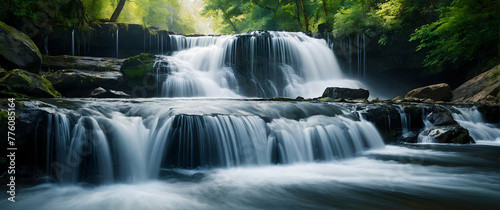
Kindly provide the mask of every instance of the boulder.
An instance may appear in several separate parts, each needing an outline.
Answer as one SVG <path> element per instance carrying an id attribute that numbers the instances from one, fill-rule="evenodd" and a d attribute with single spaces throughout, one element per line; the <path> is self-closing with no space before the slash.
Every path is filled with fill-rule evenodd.
<path id="1" fill-rule="evenodd" d="M 38 73 L 41 65 L 42 60 L 42 56 L 36 45 L 34 43 L 28 36 L 14 28 L 0 21 L 0 62 L 4 68 L 8 70 L 11 69 L 21 68 L 33 73 Z"/>
<path id="2" fill-rule="evenodd" d="M 155 55 L 145 53 L 141 53 L 141 54 L 126 59 L 123 63 L 122 68 L 121 66 L 121 71 L 125 76 L 125 77 L 130 79 L 139 78 L 147 75 L 148 73 L 153 72 L 153 66 L 156 59 Z"/>
<path id="3" fill-rule="evenodd" d="M 130 91 L 130 95 L 134 97 L 149 97 L 156 96 L 157 84 L 156 78 L 157 74 L 154 70 L 154 66 L 156 61 L 156 56 L 151 54 L 142 53 L 142 54 L 128 58 L 124 61 L 120 71 L 123 73 L 127 90 Z"/>
<path id="4" fill-rule="evenodd" d="M 123 85 L 123 77 L 120 72 L 112 71 L 101 72 L 81 70 L 63 70 L 61 71 L 57 71 L 53 73 L 49 73 L 42 75 L 48 80 L 52 83 L 54 87 L 58 90 L 66 97 L 88 97 L 90 92 L 99 87 L 118 89 L 121 89 Z"/>
<path id="5" fill-rule="evenodd" d="M 99 87 L 95 89 L 91 92 L 91 94 L 89 95 L 94 96 L 108 92 L 104 89 L 105 88 Z"/>
<path id="6" fill-rule="evenodd" d="M 434 112 L 430 113 L 427 117 L 427 120 L 433 124 L 433 125 L 438 126 L 457 125 L 457 123 L 449 113 L 444 111 L 442 112 Z"/>
<path id="7" fill-rule="evenodd" d="M 477 102 L 500 103 L 500 64 L 490 70 L 479 75 L 466 82 L 454 90 L 453 91 L 453 102 Z"/>
<path id="8" fill-rule="evenodd" d="M 435 101 L 439 101 L 448 102 L 452 100 L 453 96 L 452 90 L 451 89 L 449 85 L 445 83 L 440 83 L 442 84 L 436 84 L 423 87 L 414 89 L 410 91 L 406 94 L 405 98 L 413 98 L 425 100 L 428 99 Z"/>
<path id="9" fill-rule="evenodd" d="M 109 89 L 108 91 L 101 87 L 99 87 L 92 91 L 90 96 L 94 98 L 128 98 L 131 96 L 121 91 L 117 91 Z"/>
<path id="10" fill-rule="evenodd" d="M 97 71 L 101 72 L 106 71 L 120 71 L 121 66 L 124 60 L 124 59 L 94 57 L 73 56 L 63 55 L 61 56 L 43 56 L 42 70 L 46 72 L 51 72 L 59 70 L 71 69 L 93 71 Z"/>
<path id="11" fill-rule="evenodd" d="M 429 142 L 446 143 L 463 144 L 474 143 L 473 138 L 469 135 L 469 131 L 459 125 L 453 125 L 449 126 L 438 126 L 423 130 L 418 137 L 418 142 L 420 143 Z"/>
<path id="12" fill-rule="evenodd" d="M 50 81 L 40 76 L 21 69 L 15 69 L 8 72 L 5 76 L 0 79 L 0 95 L 8 97 L 12 97 L 27 96 L 41 98 L 48 98 L 61 97 L 61 94 L 55 90 Z"/>
<path id="13" fill-rule="evenodd" d="M 369 91 L 364 89 L 355 89 L 345 88 L 333 87 L 330 87 L 326 88 L 322 96 L 323 98 L 326 97 L 334 99 L 362 99 L 366 100 L 369 96 Z"/>

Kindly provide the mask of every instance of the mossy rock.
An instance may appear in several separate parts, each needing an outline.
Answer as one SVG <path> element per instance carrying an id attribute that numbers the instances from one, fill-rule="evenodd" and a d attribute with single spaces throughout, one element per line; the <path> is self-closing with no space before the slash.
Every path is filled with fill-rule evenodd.
<path id="1" fill-rule="evenodd" d="M 0 21 L 0 62 L 4 68 L 9 69 L 21 68 L 34 73 L 38 73 L 41 65 L 42 60 L 42 56 L 39 50 L 32 40 L 28 36 L 14 28 Z"/>
<path id="2" fill-rule="evenodd" d="M 8 72 L 4 69 L 0 67 L 0 78 L 2 78 L 6 75 L 7 75 Z"/>
<path id="3" fill-rule="evenodd" d="M 432 137 L 436 142 L 441 143 L 463 144 L 476 143 L 470 135 L 468 130 L 464 128 L 457 124 L 458 125 L 446 126 L 438 126 L 427 129 L 421 132 L 420 135 Z"/>
<path id="4" fill-rule="evenodd" d="M 1 95 L 9 96 L 14 97 L 26 97 L 24 96 L 39 98 L 54 98 L 61 97 L 61 94 L 55 90 L 51 83 L 46 79 L 40 76 L 21 69 L 15 69 L 8 72 L 5 76 L 0 79 L 0 91 Z"/>
<path id="5" fill-rule="evenodd" d="M 134 79 L 135 78 L 141 78 L 145 76 L 149 73 L 153 72 L 153 67 L 156 57 L 155 55 L 145 53 L 141 53 L 141 54 L 126 59 L 123 63 L 121 70 L 121 71 L 127 79 L 128 78 Z"/>

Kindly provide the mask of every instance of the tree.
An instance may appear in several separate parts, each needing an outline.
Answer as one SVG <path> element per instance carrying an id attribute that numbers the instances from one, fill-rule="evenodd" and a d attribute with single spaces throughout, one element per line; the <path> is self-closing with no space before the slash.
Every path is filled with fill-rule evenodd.
<path id="1" fill-rule="evenodd" d="M 111 22 L 116 22 L 117 19 L 123 9 L 124 6 L 126 2 L 126 0 L 119 0 L 119 2 L 110 19 Z"/>
<path id="2" fill-rule="evenodd" d="M 308 27 L 309 25 L 307 17 L 305 10 L 305 9 L 304 5 L 303 0 L 300 0 L 302 8 L 302 10 L 305 22 L 305 31 L 307 32 L 309 31 Z"/>
<path id="3" fill-rule="evenodd" d="M 298 3 L 298 0 L 295 0 L 296 10 L 298 23 L 300 28 L 302 28 L 301 20 L 300 19 L 300 15 Z"/>
<path id="4" fill-rule="evenodd" d="M 497 2 L 488 0 L 454 0 L 451 5 L 439 9 L 440 13 L 440 18 L 436 21 L 419 27 L 412 35 L 410 41 L 420 41 L 417 51 L 427 47 L 428 51 L 424 64 L 426 66 L 438 66 L 450 62 L 456 62 L 462 60 L 470 61 L 475 60 L 492 59 L 498 61 L 498 54 L 499 31 L 500 19 L 497 13 Z"/>

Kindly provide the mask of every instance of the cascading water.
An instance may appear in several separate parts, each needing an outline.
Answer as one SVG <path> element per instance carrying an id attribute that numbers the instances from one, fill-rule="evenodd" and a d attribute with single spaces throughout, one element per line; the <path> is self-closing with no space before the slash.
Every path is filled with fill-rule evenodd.
<path id="1" fill-rule="evenodd" d="M 192 109 L 187 106 L 193 101 L 152 101 L 143 105 L 125 102 L 118 109 L 113 102 L 90 102 L 77 110 L 56 109 L 48 117 L 47 127 L 48 155 L 47 164 L 55 169 L 55 177 L 66 183 L 76 183 L 81 181 L 103 183 L 118 181 L 135 183 L 158 177 L 162 168 L 226 167 L 256 165 L 261 166 L 279 163 L 286 164 L 352 158 L 366 149 L 383 147 L 384 143 L 374 125 L 362 118 L 356 118 L 341 107 L 335 105 L 306 103 L 285 105 L 274 102 L 269 103 L 236 101 L 230 105 L 226 105 L 224 101 L 196 101 L 200 109 Z"/>
<path id="2" fill-rule="evenodd" d="M 455 107 L 454 109 L 460 113 L 452 113 L 453 118 L 457 121 L 460 125 L 468 130 L 471 137 L 477 141 L 490 141 L 494 140 L 499 141 L 500 139 L 500 129 L 495 127 L 491 124 L 485 122 L 481 113 L 477 109 L 476 107 L 468 108 L 463 108 Z"/>
<path id="3" fill-rule="evenodd" d="M 72 38 L 71 41 L 72 39 L 72 45 L 71 43 L 72 51 L 72 56 L 75 56 L 75 30 L 73 29 L 71 34 Z"/>
<path id="4" fill-rule="evenodd" d="M 116 32 L 116 58 L 119 58 L 119 29 L 117 29 Z"/>
<path id="5" fill-rule="evenodd" d="M 373 123 L 366 121 L 374 116 L 370 107 L 358 104 L 266 101 L 225 99 L 178 99 L 152 98 L 148 99 L 48 99 L 41 101 L 23 101 L 23 107 L 18 110 L 21 116 L 39 113 L 35 144 L 38 169 L 45 170 L 47 183 L 34 186 L 22 184 L 17 185 L 16 197 L 22 198 L 22 202 L 11 203 L 2 198 L 0 206 L 10 209 L 144 209 L 249 209 L 276 206 L 288 208 L 355 208 L 361 206 L 406 208 L 409 204 L 439 206 L 447 202 L 446 207 L 461 208 L 485 207 L 489 209 L 497 206 L 496 198 L 500 197 L 499 161 L 498 144 L 467 145 L 425 144 L 385 145 Z M 472 121 L 481 121 L 474 108 L 449 108 L 458 122 L 460 117 Z M 420 196 L 418 201 L 408 200 L 408 196 Z M 23 147 L 18 151 L 29 151 Z"/>
<path id="6" fill-rule="evenodd" d="M 44 49 L 45 55 L 49 55 L 48 46 L 48 36 L 50 35 L 47 35 L 44 40 Z"/>
<path id="7" fill-rule="evenodd" d="M 172 50 L 180 50 L 173 55 L 161 59 L 169 63 L 171 74 L 162 81 L 162 90 L 159 96 L 168 97 L 190 97 L 194 96 L 217 97 L 225 96 L 270 97 L 282 96 L 287 97 L 301 96 L 306 97 L 316 97 L 327 87 L 332 86 L 358 88 L 363 86 L 357 81 L 342 79 L 342 75 L 332 51 L 328 47 L 325 41 L 312 38 L 302 33 L 282 32 L 261 32 L 257 31 L 252 33 L 223 36 L 187 37 L 170 35 L 170 45 Z"/>
<path id="8" fill-rule="evenodd" d="M 403 106 L 401 105 L 397 106 L 395 106 L 396 110 L 398 110 L 399 114 L 400 114 L 402 131 L 402 136 L 407 138 L 410 132 L 411 126 L 411 115 L 407 115 L 405 111 Z"/>

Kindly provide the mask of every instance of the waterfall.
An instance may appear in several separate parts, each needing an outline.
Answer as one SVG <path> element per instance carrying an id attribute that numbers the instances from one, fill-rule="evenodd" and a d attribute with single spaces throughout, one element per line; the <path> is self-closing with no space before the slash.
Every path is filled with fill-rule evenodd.
<path id="1" fill-rule="evenodd" d="M 117 29 L 116 32 L 116 58 L 119 58 L 119 29 Z"/>
<path id="2" fill-rule="evenodd" d="M 363 36 L 363 78 L 366 79 L 366 38 L 364 33 Z"/>
<path id="3" fill-rule="evenodd" d="M 324 40 L 312 38 L 302 33 L 282 32 L 268 32 L 256 31 L 251 33 L 221 36 L 186 37 L 177 35 L 170 36 L 170 50 L 179 50 L 170 56 L 160 58 L 169 62 L 169 76 L 160 81 L 161 90 L 160 96 L 167 97 L 238 97 L 242 96 L 257 97 L 295 97 L 299 96 L 308 97 L 317 97 L 327 87 L 332 86 L 358 88 L 362 86 L 359 82 L 342 78 L 342 74 L 333 54 Z"/>
<path id="4" fill-rule="evenodd" d="M 72 46 L 71 44 L 72 48 L 72 56 L 75 56 L 75 33 L 74 35 L 75 30 L 73 28 L 72 33 Z"/>
<path id="5" fill-rule="evenodd" d="M 47 35 L 44 40 L 44 47 L 45 55 L 49 55 L 48 46 L 48 36 L 50 35 Z"/>
<path id="6" fill-rule="evenodd" d="M 408 137 L 410 132 L 411 126 L 411 115 L 407 115 L 405 111 L 404 112 L 404 107 L 401 105 L 397 105 L 399 106 L 395 106 L 396 110 L 399 112 L 401 120 L 402 132 L 402 136 L 404 137 Z"/>
<path id="7" fill-rule="evenodd" d="M 468 130 L 470 135 L 474 140 L 479 141 L 489 140 L 489 141 L 493 140 L 500 141 L 500 129 L 496 127 L 491 124 L 485 122 L 481 113 L 477 109 L 476 107 L 468 108 L 463 108 L 455 107 L 453 108 L 459 112 L 457 113 L 452 113 L 453 118 L 457 121 L 460 125 Z"/>
<path id="8" fill-rule="evenodd" d="M 95 183 L 128 182 L 134 183 L 156 178 L 161 175 L 161 168 L 190 168 L 233 167 L 251 165 L 289 164 L 301 162 L 326 161 L 350 158 L 367 149 L 384 147 L 383 140 L 373 124 L 363 118 L 345 117 L 341 107 L 328 104 L 291 104 L 235 101 L 229 105 L 228 101 L 196 101 L 200 109 L 195 110 L 191 108 L 192 100 L 178 100 L 174 101 L 149 101 L 154 103 L 118 102 L 90 102 L 83 107 L 75 110 L 56 109 L 47 114 L 47 146 L 47 171 L 64 183 L 90 182 Z"/>
<path id="9" fill-rule="evenodd" d="M 357 73 L 358 77 L 360 77 L 361 79 L 362 76 L 360 71 L 361 67 L 361 54 L 362 50 L 361 45 L 363 43 L 359 43 L 361 42 L 361 37 L 359 34 L 356 36 L 357 44 L 356 46 L 357 50 Z"/>

